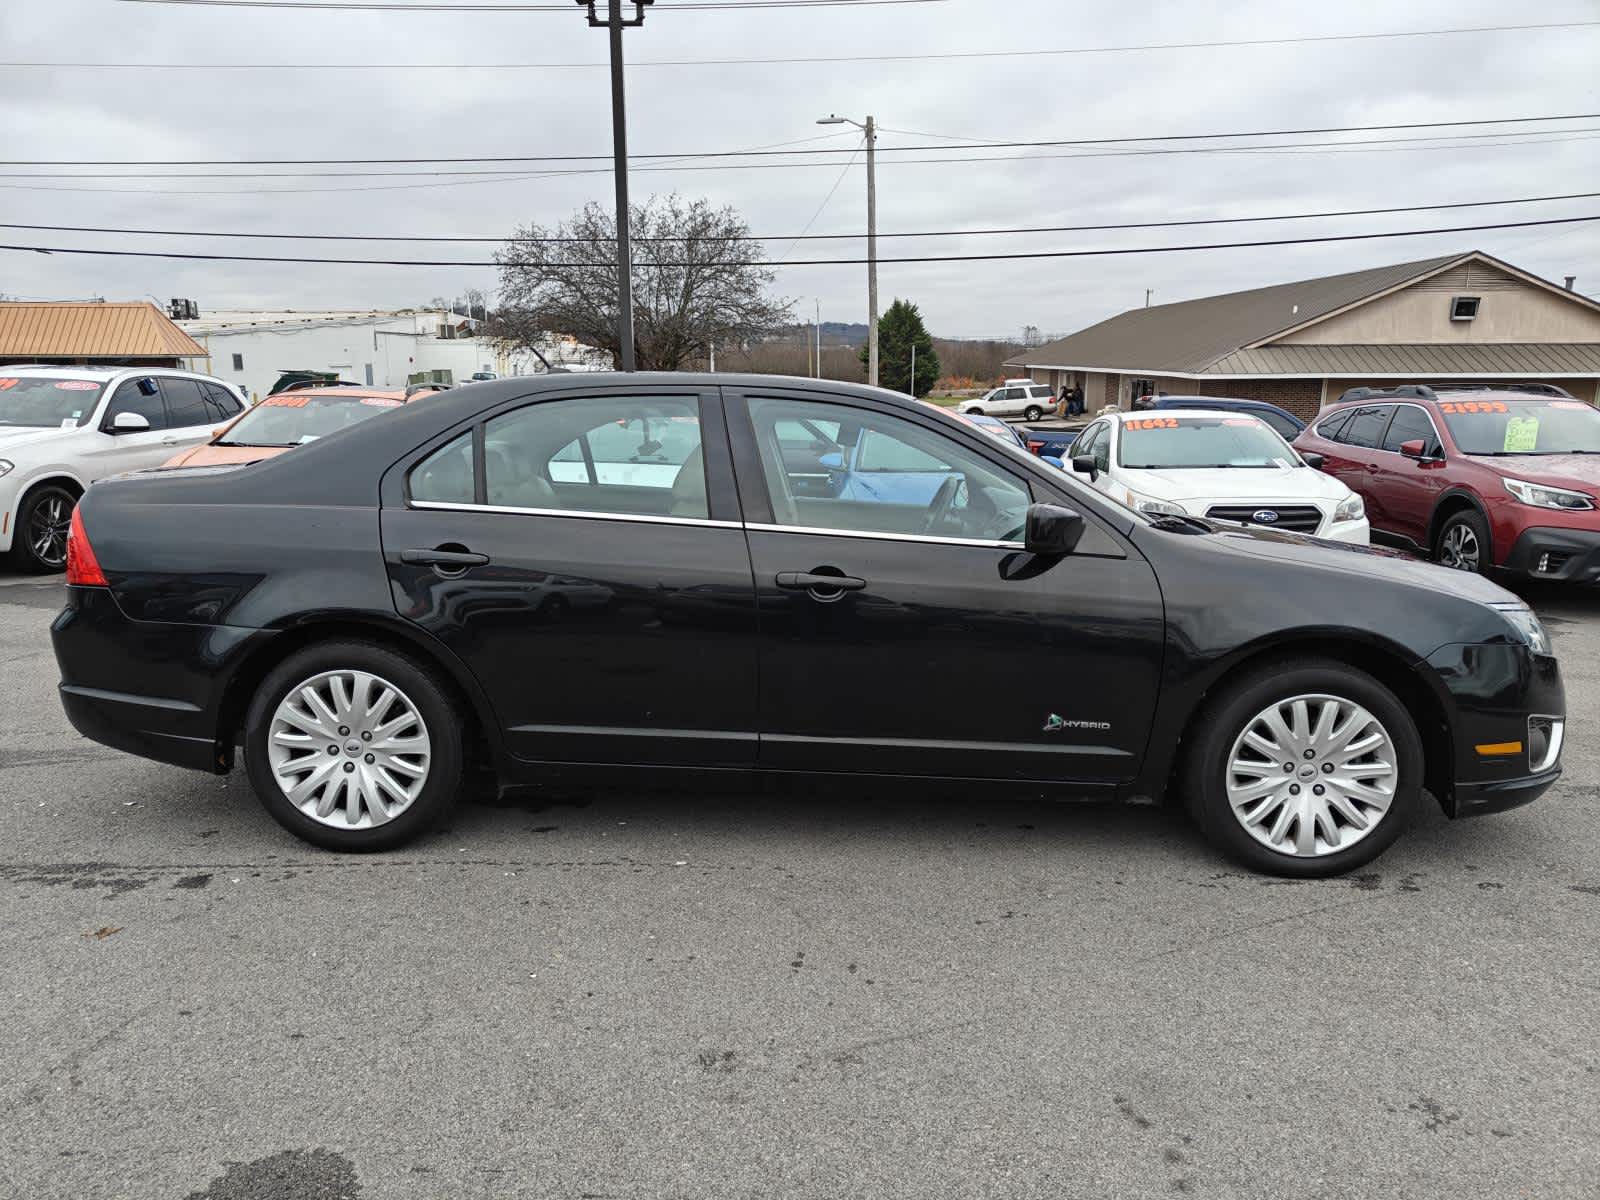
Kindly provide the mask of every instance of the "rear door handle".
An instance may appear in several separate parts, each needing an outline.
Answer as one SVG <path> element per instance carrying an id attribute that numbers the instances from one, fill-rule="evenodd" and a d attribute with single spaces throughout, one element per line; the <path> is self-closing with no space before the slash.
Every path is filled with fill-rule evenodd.
<path id="1" fill-rule="evenodd" d="M 408 564 L 429 565 L 457 569 L 486 564 L 490 561 L 487 555 L 472 552 L 435 549 L 409 549 L 401 551 L 399 556 L 401 561 Z"/>
<path id="2" fill-rule="evenodd" d="M 777 573 L 776 583 L 779 588 L 790 590 L 810 590 L 840 592 L 863 590 L 867 584 L 864 579 L 847 576 L 822 573 L 789 571 Z"/>

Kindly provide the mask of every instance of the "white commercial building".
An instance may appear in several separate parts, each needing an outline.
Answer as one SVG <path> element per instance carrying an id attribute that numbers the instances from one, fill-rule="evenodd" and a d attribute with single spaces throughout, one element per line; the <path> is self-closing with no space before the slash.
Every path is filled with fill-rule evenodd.
<path id="1" fill-rule="evenodd" d="M 497 342 L 471 334 L 474 323 L 457 314 L 432 310 L 363 311 L 235 311 L 215 311 L 201 318 L 177 322 L 206 351 L 207 357 L 194 362 L 191 367 L 236 384 L 254 400 L 266 396 L 276 380 L 287 371 L 330 372 L 347 381 L 382 388 L 402 388 L 416 375 L 445 372 L 445 382 L 462 383 L 479 371 L 504 376 L 536 374 L 545 369 L 537 356 L 525 350 L 507 350 Z M 574 369 L 603 369 L 609 366 L 609 357 L 571 340 L 552 336 L 539 349 L 553 365 Z"/>

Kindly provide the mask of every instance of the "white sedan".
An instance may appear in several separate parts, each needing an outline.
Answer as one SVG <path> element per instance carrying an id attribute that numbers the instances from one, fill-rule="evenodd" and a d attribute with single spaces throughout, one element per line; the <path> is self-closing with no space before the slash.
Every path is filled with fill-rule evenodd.
<path id="1" fill-rule="evenodd" d="M 1070 468 L 1087 476 L 1094 488 L 1149 516 L 1188 515 L 1313 535 L 1345 542 L 1367 545 L 1370 532 L 1361 498 L 1340 482 L 1315 468 L 1263 421 L 1241 413 L 1175 410 L 1105 414 L 1087 427 L 1069 450 Z"/>

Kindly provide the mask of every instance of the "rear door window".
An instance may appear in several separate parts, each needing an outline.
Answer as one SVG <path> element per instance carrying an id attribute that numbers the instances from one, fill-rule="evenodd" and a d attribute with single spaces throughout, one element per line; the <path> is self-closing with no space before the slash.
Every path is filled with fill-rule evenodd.
<path id="1" fill-rule="evenodd" d="M 161 380 L 161 389 L 165 399 L 170 427 L 181 428 L 211 423 L 216 419 L 198 382 L 190 379 L 167 377 Z"/>
<path id="2" fill-rule="evenodd" d="M 1360 407 L 1350 419 L 1339 440 L 1348 445 L 1365 448 L 1378 448 L 1391 410 L 1389 405 Z"/>
<path id="3" fill-rule="evenodd" d="M 200 386 L 205 399 L 208 412 L 212 415 L 210 419 L 219 421 L 228 419 L 238 414 L 241 410 L 241 406 L 236 397 L 225 388 L 217 384 L 201 383 Z"/>
<path id="4" fill-rule="evenodd" d="M 1331 441 L 1339 441 L 1342 430 L 1352 415 L 1352 410 L 1342 410 L 1318 422 L 1315 427 L 1315 432 L 1318 436 Z"/>

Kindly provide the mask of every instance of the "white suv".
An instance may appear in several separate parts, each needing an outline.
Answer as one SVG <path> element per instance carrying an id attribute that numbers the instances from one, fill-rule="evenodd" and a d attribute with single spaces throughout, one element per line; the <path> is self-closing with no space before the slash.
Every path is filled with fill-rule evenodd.
<path id="1" fill-rule="evenodd" d="M 961 411 L 970 415 L 1013 416 L 1020 415 L 1027 421 L 1038 420 L 1054 407 L 1054 394 L 1048 385 L 1035 384 L 1031 379 L 1008 379 L 979 399 L 962 401 L 959 406 Z"/>
<path id="2" fill-rule="evenodd" d="M 0 366 L 0 556 L 9 550 L 13 565 L 30 572 L 59 571 L 64 567 L 67 535 L 76 501 L 94 480 L 129 471 L 157 467 L 181 449 L 203 442 L 246 407 L 242 395 L 229 384 L 206 376 L 173 369 L 33 366 Z"/>

